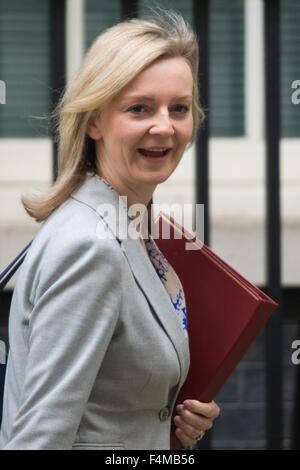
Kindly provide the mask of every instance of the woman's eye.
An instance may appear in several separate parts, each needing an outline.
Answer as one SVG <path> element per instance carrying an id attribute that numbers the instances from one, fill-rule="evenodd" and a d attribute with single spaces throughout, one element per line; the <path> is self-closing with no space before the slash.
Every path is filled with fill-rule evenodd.
<path id="1" fill-rule="evenodd" d="M 183 114 L 187 113 L 189 111 L 189 107 L 186 105 L 177 105 L 174 107 L 174 111 L 178 113 Z"/>
<path id="2" fill-rule="evenodd" d="M 128 111 L 133 112 L 135 114 L 139 114 L 146 110 L 145 109 L 144 105 L 136 105 L 131 107 L 130 107 Z"/>

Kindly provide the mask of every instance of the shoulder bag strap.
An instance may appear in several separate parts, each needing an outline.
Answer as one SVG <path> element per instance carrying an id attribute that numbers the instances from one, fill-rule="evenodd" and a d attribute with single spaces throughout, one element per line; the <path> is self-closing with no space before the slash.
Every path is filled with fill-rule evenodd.
<path id="1" fill-rule="evenodd" d="M 18 255 L 0 274 L 0 292 L 2 291 L 8 282 L 20 266 L 24 260 L 28 250 L 33 240 L 18 254 Z"/>

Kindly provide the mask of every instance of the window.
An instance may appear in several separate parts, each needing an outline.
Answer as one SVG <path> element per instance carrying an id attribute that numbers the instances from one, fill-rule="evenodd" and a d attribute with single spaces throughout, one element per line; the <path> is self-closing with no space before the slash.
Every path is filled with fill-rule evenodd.
<path id="1" fill-rule="evenodd" d="M 85 49 L 87 50 L 96 37 L 100 34 L 106 29 L 112 26 L 120 21 L 120 0 L 85 0 L 85 28 L 86 34 Z"/>
<path id="2" fill-rule="evenodd" d="M 0 79 L 6 83 L 6 104 L 0 106 L 0 137 L 43 137 L 47 136 L 48 121 L 37 119 L 30 116 L 45 116 L 49 113 L 50 81 L 50 53 L 49 16 L 48 1 L 32 0 L 0 0 Z"/>
<path id="3" fill-rule="evenodd" d="M 210 51 L 210 135 L 213 137 L 232 137 L 243 136 L 245 132 L 244 105 L 244 0 L 210 0 L 210 7 L 209 43 Z"/>
<path id="4" fill-rule="evenodd" d="M 291 98 L 292 92 L 296 90 L 291 89 L 291 85 L 294 80 L 300 80 L 300 4 L 299 0 L 282 0 L 280 8 L 280 31 L 281 39 L 280 44 L 281 86 L 281 133 L 282 137 L 300 137 L 300 105 L 296 105 L 292 103 Z"/>
<path id="5" fill-rule="evenodd" d="M 50 39 L 49 4 L 48 0 L 0 0 L 0 80 L 6 85 L 6 104 L 0 105 L 0 137 L 48 137 L 49 120 L 34 119 L 48 115 L 50 108 Z M 244 37 L 245 7 L 245 0 L 210 0 L 210 22 L 209 26 L 210 42 L 210 137 L 238 137 L 245 135 L 245 94 L 244 89 L 245 41 Z M 280 24 L 281 40 L 281 137 L 300 137 L 300 105 L 293 104 L 291 100 L 291 85 L 294 80 L 300 80 L 300 2 L 296 0 L 281 0 Z M 100 33 L 120 20 L 121 12 L 121 0 L 85 0 L 85 51 Z M 139 4 L 140 17 L 148 12 L 147 5 L 158 4 L 162 7 L 170 8 L 182 14 L 186 20 L 193 24 L 192 0 L 163 0 L 156 2 L 141 0 Z"/>

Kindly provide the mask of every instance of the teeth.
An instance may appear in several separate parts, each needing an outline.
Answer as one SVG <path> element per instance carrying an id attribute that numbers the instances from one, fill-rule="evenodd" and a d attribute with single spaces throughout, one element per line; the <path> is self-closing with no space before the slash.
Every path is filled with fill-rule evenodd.
<path id="1" fill-rule="evenodd" d="M 139 152 L 143 154 L 144 156 L 153 157 L 161 157 L 167 154 L 168 148 L 163 148 L 159 149 L 155 148 L 148 148 L 146 149 L 139 149 Z"/>

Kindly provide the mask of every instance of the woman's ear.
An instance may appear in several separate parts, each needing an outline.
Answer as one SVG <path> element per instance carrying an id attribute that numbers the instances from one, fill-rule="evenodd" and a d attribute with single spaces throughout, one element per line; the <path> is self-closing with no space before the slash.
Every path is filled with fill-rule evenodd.
<path id="1" fill-rule="evenodd" d="M 101 139 L 102 136 L 100 123 L 100 119 L 99 117 L 97 118 L 94 116 L 92 116 L 88 122 L 87 129 L 87 133 L 91 139 L 92 139 L 96 141 L 100 139 Z"/>

